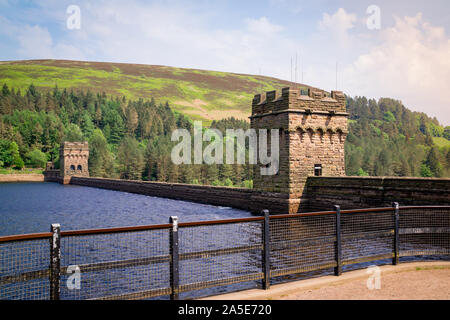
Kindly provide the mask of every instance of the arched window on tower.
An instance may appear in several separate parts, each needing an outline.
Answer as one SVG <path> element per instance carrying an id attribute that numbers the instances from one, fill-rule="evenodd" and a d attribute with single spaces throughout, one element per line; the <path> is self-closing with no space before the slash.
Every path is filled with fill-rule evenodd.
<path id="1" fill-rule="evenodd" d="M 78 165 L 77 168 L 78 171 L 82 171 L 82 166 L 80 165 Z"/>
<path id="2" fill-rule="evenodd" d="M 72 165 L 69 167 L 71 168 L 69 169 L 74 171 L 75 170 L 75 166 L 73 165 Z"/>

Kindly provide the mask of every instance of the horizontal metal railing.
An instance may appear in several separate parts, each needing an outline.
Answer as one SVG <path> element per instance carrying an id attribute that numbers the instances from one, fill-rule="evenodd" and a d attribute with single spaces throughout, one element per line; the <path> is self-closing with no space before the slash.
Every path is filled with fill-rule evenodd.
<path id="1" fill-rule="evenodd" d="M 176 299 L 180 293 L 196 290 L 262 280 L 264 288 L 268 288 L 273 277 L 334 268 L 336 275 L 340 275 L 343 266 L 389 259 L 396 265 L 400 256 L 450 255 L 450 206 L 394 206 L 381 208 L 339 210 L 303 213 L 208 221 L 175 223 L 100 229 L 60 231 L 57 236 L 68 241 L 62 248 L 57 263 L 59 273 L 41 258 L 33 260 L 33 254 L 21 258 L 24 266 L 14 256 L 27 249 L 26 242 L 46 240 L 55 241 L 55 233 L 50 232 L 5 236 L 0 237 L 0 272 L 0 299 L 17 298 L 21 299 L 47 297 L 47 291 L 55 293 L 51 298 L 60 298 L 60 283 L 72 264 L 60 265 L 61 260 L 78 259 L 81 263 L 76 264 L 80 273 L 100 275 L 107 280 L 90 280 L 87 290 L 73 297 L 67 292 L 67 298 L 100 299 L 140 299 L 168 295 Z M 141 278 L 135 269 L 142 267 L 153 272 L 150 278 Z M 153 280 L 161 284 L 156 288 L 139 289 Z M 39 242 L 35 250 L 45 252 L 44 243 Z M 27 283 L 38 287 L 32 287 L 33 295 L 27 293 Z M 182 242 L 181 246 L 173 243 L 174 236 Z M 39 279 L 43 282 L 38 285 L 33 283 Z M 156 242 L 159 249 L 152 251 Z M 119 274 L 109 277 L 111 271 Z M 104 237 L 114 237 L 118 242 Z M 129 282 L 122 279 L 131 276 Z M 115 258 L 125 254 L 124 258 Z M 48 283 L 42 280 L 51 279 Z M 148 250 L 152 253 L 146 256 Z"/>

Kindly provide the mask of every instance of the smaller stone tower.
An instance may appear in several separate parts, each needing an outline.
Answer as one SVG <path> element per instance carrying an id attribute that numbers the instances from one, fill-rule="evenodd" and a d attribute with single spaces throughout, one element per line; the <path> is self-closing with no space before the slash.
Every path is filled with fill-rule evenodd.
<path id="1" fill-rule="evenodd" d="M 70 179 L 72 176 L 89 177 L 88 164 L 89 153 L 89 149 L 88 142 L 64 142 L 60 149 L 60 178 L 62 183 L 66 184 L 70 183 Z"/>

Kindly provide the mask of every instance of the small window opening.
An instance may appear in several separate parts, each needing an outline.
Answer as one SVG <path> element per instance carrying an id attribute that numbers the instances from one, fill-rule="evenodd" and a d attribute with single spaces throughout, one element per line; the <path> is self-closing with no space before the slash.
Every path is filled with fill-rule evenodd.
<path id="1" fill-rule="evenodd" d="M 314 175 L 317 176 L 322 176 L 322 165 L 320 164 L 315 164 L 314 167 Z"/>

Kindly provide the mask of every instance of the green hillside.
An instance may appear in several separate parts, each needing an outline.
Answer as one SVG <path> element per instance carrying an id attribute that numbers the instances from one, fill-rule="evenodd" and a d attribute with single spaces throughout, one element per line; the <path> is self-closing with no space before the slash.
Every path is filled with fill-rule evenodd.
<path id="1" fill-rule="evenodd" d="M 250 165 L 173 165 L 170 156 L 172 147 L 171 132 L 178 127 L 192 131 L 192 119 L 201 119 L 214 128 L 224 131 L 228 128 L 247 128 L 253 94 L 262 91 L 278 89 L 292 84 L 288 82 L 266 77 L 168 67 L 107 63 L 42 60 L 40 61 L 0 62 L 0 168 L 43 167 L 48 160 L 58 160 L 58 152 L 61 142 L 87 140 L 90 146 L 89 170 L 92 176 L 113 177 L 162 181 L 252 187 Z M 434 118 L 408 109 L 400 101 L 387 98 L 376 100 L 363 97 L 347 97 L 346 106 L 349 116 L 349 132 L 345 145 L 346 175 L 395 176 L 450 177 L 450 127 L 444 127 Z"/>
<path id="2" fill-rule="evenodd" d="M 290 82 L 264 76 L 248 75 L 222 72 L 149 65 L 59 60 L 29 60 L 24 61 L 0 62 L 0 84 L 6 83 L 10 88 L 18 88 L 24 91 L 32 84 L 38 89 L 52 89 L 56 85 L 60 88 L 74 89 L 87 91 L 88 89 L 94 93 L 100 93 L 104 92 L 108 95 L 123 96 L 132 100 L 153 98 L 157 101 L 169 102 L 173 110 L 189 115 L 191 119 L 205 120 L 208 125 L 212 120 L 218 120 L 232 116 L 239 119 L 247 119 L 250 114 L 251 101 L 255 93 L 273 90 L 278 90 L 283 87 L 295 85 Z"/>

